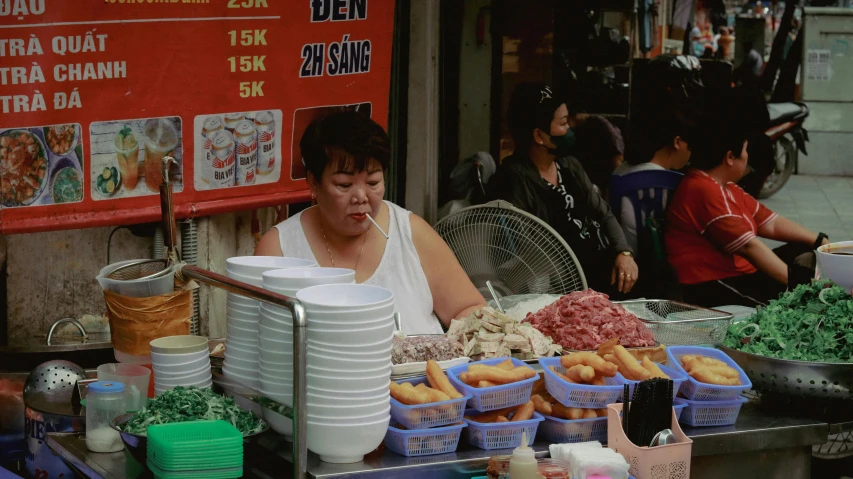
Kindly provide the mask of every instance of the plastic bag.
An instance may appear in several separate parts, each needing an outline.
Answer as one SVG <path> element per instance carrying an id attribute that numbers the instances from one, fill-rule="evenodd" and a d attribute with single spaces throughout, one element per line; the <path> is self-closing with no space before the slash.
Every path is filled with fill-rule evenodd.
<path id="1" fill-rule="evenodd" d="M 135 356 L 145 356 L 150 354 L 149 344 L 151 340 L 166 336 L 190 334 L 190 327 L 193 310 L 192 290 L 187 289 L 162 295 L 144 298 L 125 297 L 106 290 L 104 292 L 110 326 L 113 347 L 119 352 Z"/>

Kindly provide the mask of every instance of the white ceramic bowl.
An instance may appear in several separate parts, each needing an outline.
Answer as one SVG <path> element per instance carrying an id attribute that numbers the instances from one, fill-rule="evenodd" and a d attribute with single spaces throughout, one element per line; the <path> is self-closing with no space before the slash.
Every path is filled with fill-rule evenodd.
<path id="1" fill-rule="evenodd" d="M 207 365 L 196 369 L 188 369 L 183 371 L 175 372 L 153 371 L 155 379 L 164 380 L 173 380 L 191 377 L 206 371 L 210 371 L 210 367 L 209 362 Z"/>
<path id="2" fill-rule="evenodd" d="M 318 347 L 309 342 L 307 346 L 308 353 L 311 354 L 326 356 L 336 356 L 342 359 L 351 360 L 349 359 L 366 360 L 388 358 L 391 356 L 392 345 L 382 349 L 358 351 L 354 352 L 337 352 L 333 350 Z"/>
<path id="3" fill-rule="evenodd" d="M 289 331 L 282 329 L 278 329 L 272 328 L 265 324 L 259 324 L 259 329 L 258 336 L 259 344 L 265 340 L 270 342 L 287 343 L 293 343 L 293 334 Z M 278 347 L 283 349 L 283 345 Z M 276 351 L 280 349 L 272 349 Z M 289 347 L 292 351 L 292 346 Z"/>
<path id="4" fill-rule="evenodd" d="M 260 380 L 256 377 L 246 377 L 239 374 L 228 371 L 223 368 L 223 375 L 229 380 L 233 382 L 244 385 L 251 388 L 256 389 L 260 388 Z"/>
<path id="5" fill-rule="evenodd" d="M 355 463 L 363 460 L 365 455 L 376 449 L 383 442 L 390 420 L 390 415 L 383 419 L 372 423 L 353 425 L 343 425 L 339 423 L 317 423 L 311 422 L 310 417 L 307 427 L 308 449 L 319 455 L 322 461 L 332 463 Z"/>
<path id="6" fill-rule="evenodd" d="M 307 384 L 310 388 L 326 390 L 330 390 L 347 391 L 351 390 L 355 391 L 370 390 L 383 386 L 388 386 L 390 378 L 390 373 L 384 373 L 373 376 L 356 378 L 350 377 L 344 377 L 346 378 L 322 376 L 318 374 L 308 375 L 307 380 Z"/>
<path id="7" fill-rule="evenodd" d="M 226 309 L 226 319 L 237 319 L 245 321 L 257 322 L 260 318 L 260 313 L 259 309 L 249 313 L 244 313 L 236 310 L 230 309 Z"/>
<path id="8" fill-rule="evenodd" d="M 256 321 L 259 315 L 259 307 L 248 307 L 244 306 L 232 305 L 230 302 L 226 304 L 226 317 L 234 317 L 242 319 L 249 317 Z"/>
<path id="9" fill-rule="evenodd" d="M 277 396 L 285 396 L 288 400 L 292 398 L 292 395 L 294 391 L 294 388 L 292 384 L 280 383 L 275 383 L 271 381 L 262 378 L 260 381 L 260 388 L 269 393 Z"/>
<path id="10" fill-rule="evenodd" d="M 343 329 L 311 329 L 309 326 L 308 339 L 337 346 L 345 344 L 348 345 L 373 343 L 382 338 L 386 338 L 394 332 L 394 321 L 389 321 L 388 323 L 374 328 L 364 329 L 357 329 L 353 328 Z"/>
<path id="11" fill-rule="evenodd" d="M 152 368 L 155 373 L 159 372 L 164 373 L 180 373 L 186 371 L 196 370 L 205 367 L 210 367 L 210 360 L 209 356 L 205 356 L 190 362 L 179 364 L 152 364 Z"/>
<path id="12" fill-rule="evenodd" d="M 293 430 L 292 420 L 268 408 L 263 408 L 263 417 L 273 430 L 287 438 L 292 438 L 292 428 Z"/>
<path id="13" fill-rule="evenodd" d="M 245 360 L 232 357 L 226 355 L 224 360 L 224 364 L 226 364 L 230 367 L 238 367 L 250 370 L 254 368 L 258 368 L 260 363 L 259 359 L 254 361 L 250 360 Z"/>
<path id="14" fill-rule="evenodd" d="M 177 335 L 158 338 L 150 341 L 150 352 L 162 355 L 171 354 L 169 355 L 199 353 L 201 352 L 209 354 L 208 342 L 208 338 L 200 336 L 186 335 Z"/>
<path id="15" fill-rule="evenodd" d="M 355 372 L 343 370 L 339 366 L 332 369 L 313 366 L 310 360 L 307 366 L 308 377 L 316 375 L 328 378 L 348 379 L 371 378 L 379 375 L 390 374 L 391 370 L 391 363 L 389 360 L 383 365 Z"/>
<path id="16" fill-rule="evenodd" d="M 242 368 L 238 366 L 232 366 L 227 364 L 223 364 L 223 372 L 226 376 L 231 375 L 237 376 L 245 378 L 257 379 L 259 377 L 259 373 L 258 369 L 252 369 Z"/>
<path id="17" fill-rule="evenodd" d="M 351 406 L 372 404 L 383 400 L 390 397 L 389 390 L 379 391 L 376 395 L 369 397 L 362 397 L 356 398 L 341 394 L 332 396 L 328 396 L 315 394 L 309 391 L 307 394 L 307 400 L 309 405 L 314 404 L 322 406 L 340 406 L 344 405 Z"/>
<path id="18" fill-rule="evenodd" d="M 253 355 L 257 355 L 259 350 L 259 344 L 257 340 L 249 342 L 240 341 L 232 338 L 230 341 L 226 338 L 226 351 L 231 350 L 235 352 L 240 353 L 247 356 Z"/>
<path id="19" fill-rule="evenodd" d="M 364 360 L 352 359 L 343 360 L 338 356 L 330 356 L 318 355 L 307 352 L 307 365 L 315 369 L 320 368 L 345 372 L 360 373 L 367 373 L 371 371 L 382 370 L 390 364 L 391 358 L 390 352 L 385 356 L 378 359 L 368 359 Z"/>
<path id="20" fill-rule="evenodd" d="M 846 291 L 849 292 L 853 291 L 853 241 L 845 241 L 822 246 L 817 251 L 818 258 L 823 276 L 831 280 Z M 848 254 L 833 254 L 830 252 L 843 252 Z"/>
<path id="21" fill-rule="evenodd" d="M 266 372 L 270 374 L 275 375 L 292 374 L 293 370 L 293 361 L 273 362 L 265 361 L 259 364 L 260 371 L 263 373 Z"/>
<path id="22" fill-rule="evenodd" d="M 334 417 L 351 417 L 355 415 L 367 415 L 378 414 L 387 408 L 390 403 L 390 395 L 387 395 L 375 401 L 375 402 L 350 405 L 345 399 L 339 400 L 339 405 L 325 405 L 315 404 L 310 401 L 308 403 L 308 414 L 313 416 Z"/>
<path id="23" fill-rule="evenodd" d="M 205 382 L 211 380 L 212 377 L 210 369 L 204 369 L 206 370 L 201 370 L 189 375 L 185 375 L 177 378 L 163 378 L 165 377 L 155 375 L 155 385 L 166 386 L 179 386 L 192 385 Z"/>
<path id="24" fill-rule="evenodd" d="M 319 321 L 324 323 L 351 324 L 359 325 L 364 323 L 385 319 L 393 318 L 394 310 L 394 304 L 392 303 L 381 308 L 373 309 L 366 311 L 310 311 L 306 313 L 309 326 Z"/>
<path id="25" fill-rule="evenodd" d="M 382 339 L 368 343 L 360 344 L 355 344 L 351 343 L 347 344 L 336 344 L 313 340 L 309 337 L 308 344 L 324 349 L 339 351 L 343 353 L 352 353 L 368 351 L 373 351 L 382 349 L 393 346 L 393 332 Z"/>
<path id="26" fill-rule="evenodd" d="M 266 350 L 267 349 L 260 349 L 259 354 L 259 361 L 264 362 L 272 364 L 283 363 L 292 363 L 293 356 L 291 350 L 283 352 Z"/>
<path id="27" fill-rule="evenodd" d="M 258 330 L 246 329 L 230 324 L 226 324 L 227 332 L 227 338 L 240 339 L 247 341 L 252 341 L 257 340 L 259 332 Z"/>
<path id="28" fill-rule="evenodd" d="M 251 329 L 257 331 L 260 318 L 259 314 L 255 320 L 248 320 L 232 317 L 226 316 L 226 324 L 234 325 L 244 329 Z"/>
<path id="29" fill-rule="evenodd" d="M 332 284 L 353 284 L 355 281 L 355 271 L 350 269 L 338 268 L 317 267 L 313 268 L 291 269 L 266 271 L 262 275 L 264 287 L 273 287 L 281 289 L 298 290 L 317 285 Z"/>
<path id="30" fill-rule="evenodd" d="M 191 353 L 175 354 L 164 354 L 151 352 L 152 365 L 182 365 L 197 362 L 201 360 L 201 358 L 209 357 L 209 352 L 206 348 L 205 350 Z"/>
<path id="31" fill-rule="evenodd" d="M 292 321 L 292 315 L 288 309 L 273 305 L 267 304 L 261 304 L 259 308 L 259 312 L 260 314 L 283 320 Z"/>
<path id="32" fill-rule="evenodd" d="M 393 303 L 394 299 L 393 293 L 388 289 L 377 286 L 362 284 L 326 284 L 302 289 L 297 294 L 297 298 L 305 305 L 306 312 L 315 311 L 334 311 L 342 309 L 350 309 L 357 310 L 378 307 L 389 303 Z"/>
<path id="33" fill-rule="evenodd" d="M 349 398 L 358 399 L 373 397 L 384 392 L 389 391 L 390 379 L 387 379 L 383 385 L 376 388 L 363 390 L 354 389 L 352 390 L 331 390 L 315 388 L 309 385 L 307 388 L 308 393 L 323 396 L 345 396 Z"/>
<path id="34" fill-rule="evenodd" d="M 278 269 L 316 267 L 316 261 L 295 258 L 272 256 L 243 256 L 241 257 L 234 257 L 226 259 L 226 269 L 245 276 L 257 276 L 260 281 L 263 272 Z"/>
<path id="35" fill-rule="evenodd" d="M 390 412 L 390 403 L 387 409 L 375 414 L 364 416 L 355 416 L 344 418 L 333 418 L 307 414 L 308 422 L 329 424 L 330 423 L 352 425 L 367 424 L 384 419 Z"/>
<path id="36" fill-rule="evenodd" d="M 280 394 L 271 392 L 263 389 L 263 386 L 258 386 L 258 391 L 264 396 L 284 404 L 291 405 L 292 407 L 292 393 L 284 394 Z"/>
<path id="37" fill-rule="evenodd" d="M 393 304 L 386 309 L 382 315 L 359 315 L 358 313 L 344 314 L 333 314 L 326 316 L 321 316 L 320 313 L 312 313 L 307 316 L 308 329 L 364 329 L 374 327 L 389 321 L 393 322 Z M 261 321 L 269 327 L 287 331 L 292 331 L 293 327 L 292 318 L 265 311 L 261 313 Z"/>
<path id="38" fill-rule="evenodd" d="M 260 276 L 249 276 L 236 273 L 230 270 L 226 270 L 226 275 L 231 279 L 254 286 L 258 287 L 262 287 L 262 280 Z"/>
<path id="39" fill-rule="evenodd" d="M 228 293 L 226 305 L 230 304 L 246 308 L 256 308 L 260 306 L 260 302 L 243 296 L 232 293 Z"/>

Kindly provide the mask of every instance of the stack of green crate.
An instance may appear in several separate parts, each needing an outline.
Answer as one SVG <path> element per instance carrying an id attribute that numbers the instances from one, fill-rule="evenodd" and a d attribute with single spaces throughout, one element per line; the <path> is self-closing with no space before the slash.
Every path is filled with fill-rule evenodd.
<path id="1" fill-rule="evenodd" d="M 147 452 L 147 465 L 157 479 L 227 479 L 243 477 L 243 437 L 239 430 L 225 421 L 195 421 L 149 426 L 147 430 L 148 443 Z"/>

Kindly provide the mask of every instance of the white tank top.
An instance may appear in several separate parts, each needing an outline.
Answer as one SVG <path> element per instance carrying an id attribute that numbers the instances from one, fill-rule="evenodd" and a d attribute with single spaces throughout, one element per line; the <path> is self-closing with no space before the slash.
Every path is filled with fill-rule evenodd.
<path id="1" fill-rule="evenodd" d="M 388 236 L 385 250 L 378 266 L 372 276 L 363 283 L 388 288 L 394 295 L 395 309 L 401 316 L 403 332 L 407 334 L 442 334 L 442 329 L 439 321 L 433 310 L 433 298 L 417 252 L 413 240 L 409 216 L 410 212 L 386 200 L 390 216 Z M 302 228 L 300 213 L 275 226 L 279 233 L 281 249 L 285 256 L 317 261 Z"/>

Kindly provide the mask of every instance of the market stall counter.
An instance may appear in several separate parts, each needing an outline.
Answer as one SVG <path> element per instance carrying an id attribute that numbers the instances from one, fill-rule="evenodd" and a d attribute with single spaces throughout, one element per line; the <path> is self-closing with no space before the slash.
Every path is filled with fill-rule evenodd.
<path id="1" fill-rule="evenodd" d="M 767 477 L 810 478 L 811 446 L 826 443 L 829 432 L 829 424 L 815 420 L 773 416 L 763 412 L 756 399 L 744 405 L 734 426 L 697 428 L 684 426 L 683 430 L 693 441 L 691 479 L 730 477 Z M 461 444 L 456 452 L 442 455 L 407 458 L 387 450 L 367 456 L 364 461 L 353 464 L 333 464 L 321 462 L 316 454 L 309 454 L 308 477 L 315 479 L 348 478 L 346 479 L 405 477 L 409 479 L 426 478 L 469 478 L 484 475 L 490 456 L 511 453 L 506 450 L 488 451 Z M 82 434 L 49 433 L 48 446 L 85 477 L 93 479 L 133 479 L 151 477 L 124 453 L 99 454 L 88 452 Z M 261 437 L 254 446 L 246 448 L 245 477 L 264 478 L 290 477 L 291 445 L 280 436 L 271 432 Z M 548 457 L 548 442 L 538 440 L 533 447 L 538 457 Z"/>

